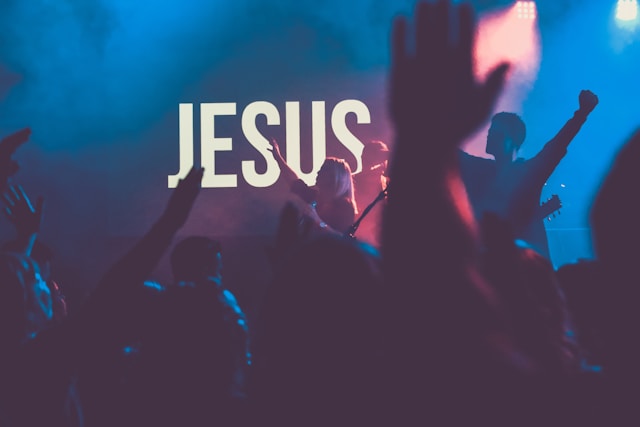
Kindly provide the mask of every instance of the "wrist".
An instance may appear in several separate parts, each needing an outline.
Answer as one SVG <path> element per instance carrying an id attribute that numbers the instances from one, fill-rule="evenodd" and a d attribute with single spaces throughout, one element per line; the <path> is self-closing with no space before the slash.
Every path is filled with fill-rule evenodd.
<path id="1" fill-rule="evenodd" d="M 575 117 L 584 120 L 586 119 L 590 112 L 582 107 L 575 111 L 574 116 Z"/>

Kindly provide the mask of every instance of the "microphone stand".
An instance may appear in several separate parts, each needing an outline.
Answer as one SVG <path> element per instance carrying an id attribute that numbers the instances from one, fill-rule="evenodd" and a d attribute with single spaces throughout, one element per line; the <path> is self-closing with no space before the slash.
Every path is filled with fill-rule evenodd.
<path id="1" fill-rule="evenodd" d="M 355 238 L 355 234 L 361 222 L 376 204 L 380 201 L 387 197 L 388 193 L 388 183 L 385 187 L 378 195 L 365 209 L 362 213 L 360 217 L 351 225 L 345 234 L 345 236 L 352 237 L 350 238 Z"/>

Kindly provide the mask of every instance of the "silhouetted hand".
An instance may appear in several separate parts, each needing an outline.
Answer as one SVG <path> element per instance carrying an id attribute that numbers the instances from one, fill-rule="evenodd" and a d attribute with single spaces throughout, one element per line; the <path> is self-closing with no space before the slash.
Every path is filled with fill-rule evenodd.
<path id="1" fill-rule="evenodd" d="M 30 200 L 20 185 L 11 185 L 2 195 L 5 206 L 4 211 L 9 221 L 13 223 L 19 236 L 29 236 L 39 232 L 42 221 L 43 196 L 37 198 L 35 208 L 32 204 Z"/>
<path id="2" fill-rule="evenodd" d="M 0 184 L 4 187 L 9 177 L 13 176 L 19 169 L 18 163 L 13 160 L 12 156 L 20 145 L 24 144 L 29 139 L 31 132 L 30 128 L 25 128 L 5 137 L 0 142 Z"/>
<path id="3" fill-rule="evenodd" d="M 269 142 L 271 147 L 271 150 L 275 158 L 277 159 L 282 157 L 280 150 L 279 145 L 275 139 L 271 139 Z"/>
<path id="4" fill-rule="evenodd" d="M 197 196 L 200 190 L 204 169 L 193 166 L 184 179 L 179 180 L 178 184 L 171 195 L 164 212 L 162 218 L 170 223 L 176 229 L 182 227 L 186 221 L 190 213 Z"/>
<path id="5" fill-rule="evenodd" d="M 580 111 L 587 115 L 595 108 L 599 101 L 597 96 L 592 92 L 588 90 L 582 90 L 579 95 L 579 101 Z"/>
<path id="6" fill-rule="evenodd" d="M 476 81 L 473 68 L 473 55 L 475 24 L 473 9 L 467 4 L 459 6 L 451 5 L 449 1 L 440 0 L 436 4 L 421 2 L 417 4 L 415 15 L 415 44 L 407 41 L 407 20 L 400 16 L 393 27 L 390 108 L 396 131 L 401 137 L 430 139 L 429 150 L 450 149 L 456 147 L 470 134 L 487 119 L 503 85 L 508 64 L 503 62 L 491 72 L 484 83 Z M 410 45 L 415 45 L 415 52 L 408 51 Z"/>

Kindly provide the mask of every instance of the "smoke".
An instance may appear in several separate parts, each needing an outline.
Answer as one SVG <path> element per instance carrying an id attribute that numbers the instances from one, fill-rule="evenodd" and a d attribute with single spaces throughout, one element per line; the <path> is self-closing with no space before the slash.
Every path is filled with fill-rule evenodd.
<path id="1" fill-rule="evenodd" d="M 479 19 L 476 37 L 475 56 L 475 71 L 479 80 L 484 81 L 491 70 L 502 62 L 508 62 L 511 66 L 502 92 L 494 107 L 494 112 L 507 111 L 521 114 L 522 105 L 532 89 L 536 81 L 540 66 L 541 56 L 541 46 L 539 30 L 536 20 L 522 19 L 518 17 L 515 4 L 505 8 L 483 14 Z M 487 157 L 485 150 L 486 138 L 489 122 L 466 141 L 464 149 L 475 156 Z"/>
<path id="2" fill-rule="evenodd" d="M 56 264 L 77 287 L 91 287 L 98 275 L 158 218 L 171 191 L 166 188 L 167 176 L 178 171 L 178 103 L 237 102 L 238 115 L 220 119 L 218 132 L 233 139 L 233 150 L 217 157 L 219 168 L 238 171 L 240 162 L 256 156 L 243 137 L 239 124 L 243 108 L 252 101 L 262 100 L 274 103 L 282 115 L 285 101 L 300 101 L 302 141 L 310 135 L 309 107 L 314 100 L 326 101 L 328 118 L 336 102 L 346 98 L 362 99 L 373 110 L 371 126 L 351 126 L 360 138 L 378 138 L 387 131 L 384 103 L 384 76 L 388 55 L 388 35 L 392 17 L 404 7 L 407 12 L 413 3 L 366 0 L 347 2 L 328 0 L 320 7 L 317 2 L 286 0 L 267 2 L 257 0 L 132 2 L 124 0 L 37 0 L 29 2 L 14 0 L 1 3 L 0 20 L 3 29 L 0 51 L 1 78 L 0 135 L 30 125 L 33 138 L 15 155 L 22 167 L 15 178 L 32 197 L 43 194 L 46 202 L 42 238 L 57 251 Z M 248 187 L 241 179 L 238 189 L 203 189 L 192 216 L 181 233 L 226 236 L 266 235 L 272 232 L 288 191 L 281 185 L 259 190 Z M 340 149 L 327 123 L 328 154 Z M 286 145 L 283 126 L 261 129 L 278 137 Z M 7 223 L 2 231 L 7 239 L 13 232 Z M 197 141 L 199 120 L 194 123 Z"/>
<path id="3" fill-rule="evenodd" d="M 103 270 L 127 245 L 109 245 L 115 239 L 134 239 L 143 234 L 160 214 L 169 195 L 166 177 L 178 171 L 178 103 L 235 102 L 238 115 L 220 118 L 216 132 L 233 140 L 233 150 L 218 154 L 219 169 L 238 172 L 241 160 L 261 160 L 243 136 L 240 123 L 243 108 L 257 99 L 274 103 L 281 116 L 280 126 L 257 125 L 265 135 L 273 135 L 286 146 L 284 107 L 286 101 L 300 101 L 301 140 L 307 145 L 311 134 L 310 102 L 325 100 L 328 118 L 334 105 L 342 99 L 360 99 L 371 109 L 372 124 L 359 126 L 349 117 L 349 127 L 359 139 L 382 139 L 392 145 L 385 98 L 391 22 L 396 15 L 410 13 L 415 1 L 361 0 L 312 2 L 308 0 L 163 1 L 91 0 L 6 0 L 0 3 L 0 101 L 0 135 L 31 125 L 33 138 L 16 155 L 22 167 L 16 178 L 32 196 L 45 195 L 46 211 L 43 236 L 58 252 L 58 259 L 82 266 L 90 277 Z M 532 154 L 563 124 L 576 106 L 578 89 L 591 88 L 601 96 L 601 104 L 583 132 L 593 144 L 578 141 L 557 172 L 580 178 L 601 173 L 609 156 L 636 119 L 630 109 L 622 108 L 635 93 L 622 83 L 637 74 L 637 64 L 623 61 L 635 47 L 627 41 L 618 57 L 602 39 L 611 40 L 612 32 L 598 2 L 582 2 L 574 15 L 563 9 L 563 20 L 548 21 L 548 27 L 542 28 L 541 45 L 536 44 L 534 28 L 528 30 L 526 55 L 494 41 L 509 40 L 505 1 L 479 1 L 481 30 L 478 41 L 478 70 L 480 74 L 505 55 L 518 64 L 497 108 L 520 111 L 530 128 L 527 143 Z M 238 189 L 203 189 L 183 234 L 203 233 L 224 236 L 268 235 L 274 230 L 279 210 L 289 193 L 281 184 L 261 190 L 249 187 L 240 176 Z M 328 155 L 341 155 L 341 147 L 326 122 Z M 199 119 L 194 120 L 194 136 L 199 139 Z M 478 155 L 481 145 L 469 145 Z M 12 234 L 6 224 L 3 233 Z"/>

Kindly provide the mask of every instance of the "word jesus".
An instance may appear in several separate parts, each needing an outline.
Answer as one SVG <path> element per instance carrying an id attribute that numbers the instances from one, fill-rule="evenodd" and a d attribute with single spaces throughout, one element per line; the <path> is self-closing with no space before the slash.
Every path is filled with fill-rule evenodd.
<path id="1" fill-rule="evenodd" d="M 265 116 L 267 125 L 280 125 L 280 113 L 273 104 L 263 101 L 256 101 L 246 106 L 241 117 L 242 130 L 246 139 L 266 161 L 266 170 L 260 174 L 256 169 L 256 160 L 241 161 L 242 176 L 248 184 L 254 187 L 269 187 L 278 180 L 280 173 L 279 167 L 271 152 L 271 146 L 268 140 L 257 128 L 256 121 L 258 116 Z M 312 171 L 306 174 L 301 170 L 300 137 L 300 102 L 285 102 L 286 140 L 286 160 L 290 167 L 309 185 L 313 185 L 317 172 L 326 158 L 325 101 L 312 101 Z M 237 187 L 237 174 L 216 174 L 216 152 L 232 150 L 232 138 L 216 136 L 214 119 L 218 116 L 236 116 L 236 103 L 201 103 L 200 107 L 201 119 L 201 161 L 204 172 L 201 187 L 210 188 Z M 331 112 L 331 125 L 336 138 L 356 157 L 357 167 L 354 173 L 360 172 L 363 143 L 347 128 L 346 119 L 348 114 L 355 114 L 357 124 L 369 124 L 371 120 L 369 109 L 362 101 L 348 99 L 337 103 Z M 194 140 L 193 103 L 180 103 L 179 108 L 179 170 L 177 174 L 168 176 L 168 188 L 175 188 L 179 180 L 185 177 L 194 164 Z"/>

